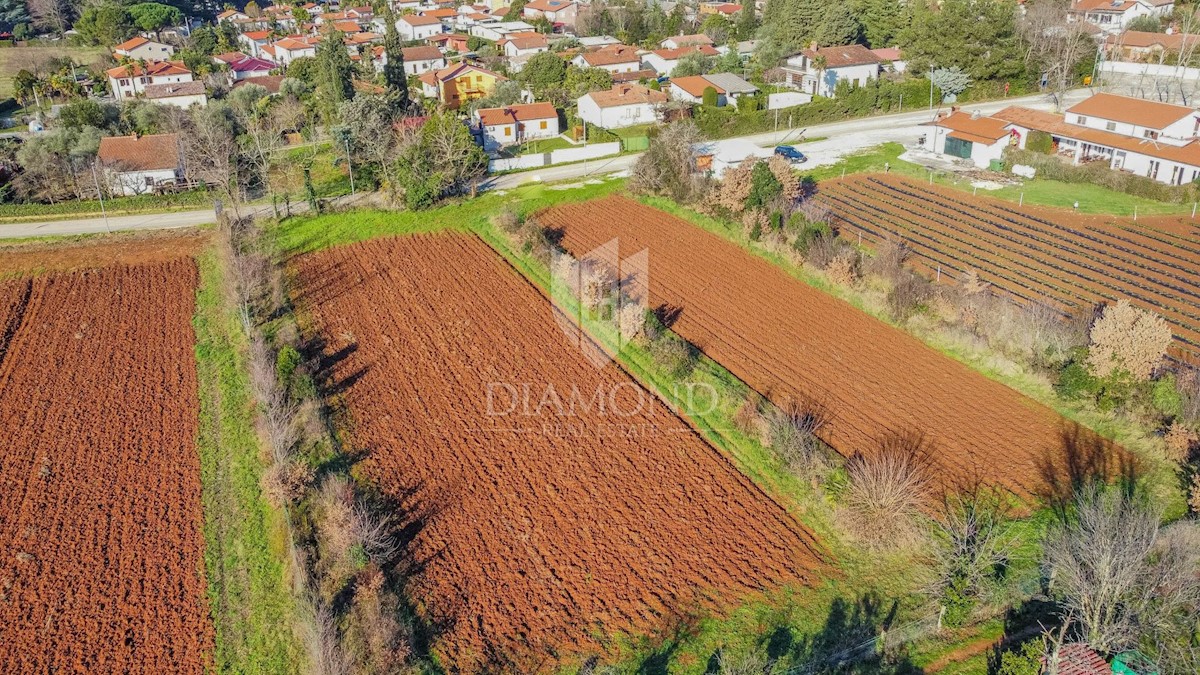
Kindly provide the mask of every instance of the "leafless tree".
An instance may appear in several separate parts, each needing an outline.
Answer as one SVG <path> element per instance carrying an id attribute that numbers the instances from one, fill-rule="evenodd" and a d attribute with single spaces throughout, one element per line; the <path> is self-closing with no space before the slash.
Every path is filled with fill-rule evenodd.
<path id="1" fill-rule="evenodd" d="M 1049 93 L 1053 96 L 1056 107 L 1062 109 L 1064 93 L 1076 85 L 1074 73 L 1076 65 L 1096 49 L 1095 42 L 1087 32 L 1083 21 L 1067 21 L 1067 3 L 1060 0 L 1037 0 L 1026 5 L 1026 12 L 1020 23 L 1019 29 L 1026 46 L 1025 61 L 1039 72 L 1045 73 L 1048 79 Z"/>
<path id="2" fill-rule="evenodd" d="M 1162 537 L 1159 526 L 1160 514 L 1146 502 L 1094 486 L 1082 490 L 1075 499 L 1073 515 L 1048 533 L 1044 545 L 1044 562 L 1063 609 L 1078 621 L 1082 637 L 1091 647 L 1104 652 L 1115 652 L 1137 645 L 1143 638 L 1160 639 L 1194 628 L 1194 614 L 1200 606 L 1200 582 L 1197 575 L 1200 552 L 1183 537 Z M 1179 624 L 1179 616 L 1186 617 L 1182 628 Z"/>
<path id="3" fill-rule="evenodd" d="M 73 15 L 71 3 L 66 0 L 28 0 L 27 5 L 30 14 L 36 25 L 56 32 L 61 35 L 67 28 Z"/>
<path id="4" fill-rule="evenodd" d="M 702 192 L 704 180 L 697 168 L 695 145 L 704 140 L 698 128 L 691 120 L 680 120 L 667 125 L 651 143 L 650 147 L 638 160 L 633 169 L 630 187 L 635 191 L 652 194 L 664 194 L 678 201 L 687 202 L 695 198 Z"/>
<path id="5" fill-rule="evenodd" d="M 974 598 L 981 593 L 985 583 L 997 567 L 1008 559 L 1012 543 L 1002 535 L 1006 512 L 1004 496 L 978 482 L 965 490 L 951 492 L 943 496 L 942 506 L 934 518 L 934 544 L 930 549 L 930 567 L 933 573 L 928 590 L 934 597 L 941 597 L 952 587 L 961 597 Z"/>
<path id="6" fill-rule="evenodd" d="M 889 435 L 879 440 L 876 449 L 869 454 L 859 453 L 846 462 L 849 485 L 845 498 L 845 504 L 852 519 L 852 525 L 862 540 L 872 546 L 885 547 L 911 539 L 914 534 L 914 523 L 930 497 L 931 482 L 927 470 L 930 452 L 924 437 L 915 431 Z"/>
<path id="7" fill-rule="evenodd" d="M 193 113 L 184 119 L 181 134 L 185 159 L 185 171 L 188 178 L 213 185 L 226 198 L 236 217 L 240 217 L 238 206 L 242 195 L 239 183 L 238 148 L 236 137 L 236 123 L 232 109 L 227 105 L 215 103 L 205 107 L 194 109 Z"/>
<path id="8" fill-rule="evenodd" d="M 833 416 L 829 408 L 815 398 L 805 398 L 798 401 L 785 402 L 779 407 L 774 407 L 767 413 L 767 426 L 770 445 L 777 455 L 794 471 L 819 475 L 830 467 L 830 457 L 826 447 L 819 437 L 820 432 L 832 421 Z"/>

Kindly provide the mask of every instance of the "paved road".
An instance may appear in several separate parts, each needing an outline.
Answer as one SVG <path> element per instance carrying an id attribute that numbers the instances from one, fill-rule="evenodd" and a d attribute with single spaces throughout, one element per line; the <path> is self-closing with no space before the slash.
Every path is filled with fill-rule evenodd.
<path id="1" fill-rule="evenodd" d="M 806 167 L 820 166 L 835 163 L 846 156 L 886 142 L 912 143 L 929 128 L 919 126 L 933 117 L 931 111 L 918 111 L 811 126 L 804 130 L 786 129 L 742 137 L 761 146 L 795 142 L 802 130 L 805 137 L 826 139 L 803 144 L 802 149 L 809 158 Z M 181 228 L 215 222 L 214 212 L 210 209 L 166 214 L 149 214 L 108 218 L 107 224 L 100 217 L 0 225 L 0 238 L 85 234 L 110 231 Z M 510 189 L 531 181 L 551 182 L 613 174 L 629 170 L 641 155 L 637 153 L 493 177 L 484 189 Z M 1054 106 L 1048 96 L 1038 95 L 963 106 L 965 110 L 993 113 L 1011 104 L 1041 109 L 1050 109 Z M 1089 96 L 1090 90 L 1080 89 L 1068 93 L 1065 104 L 1070 105 Z M 258 213 L 270 213 L 270 206 L 259 206 Z M 293 211 L 303 211 L 306 204 L 293 205 Z"/>

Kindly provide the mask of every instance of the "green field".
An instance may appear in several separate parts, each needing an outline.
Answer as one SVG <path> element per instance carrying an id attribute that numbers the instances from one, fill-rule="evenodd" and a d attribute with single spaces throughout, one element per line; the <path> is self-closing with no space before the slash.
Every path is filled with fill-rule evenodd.
<path id="1" fill-rule="evenodd" d="M 68 45 L 64 42 L 59 44 L 17 47 L 0 48 L 0 101 L 13 95 L 13 78 L 17 72 L 23 69 L 30 69 L 52 58 L 66 55 L 72 57 L 77 64 L 85 67 L 91 65 L 108 51 L 102 47 L 84 47 Z"/>

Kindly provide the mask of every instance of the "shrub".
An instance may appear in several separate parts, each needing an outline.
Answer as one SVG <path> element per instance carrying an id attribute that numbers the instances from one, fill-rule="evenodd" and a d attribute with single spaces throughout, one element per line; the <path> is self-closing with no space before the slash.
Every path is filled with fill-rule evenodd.
<path id="1" fill-rule="evenodd" d="M 755 222 L 751 228 L 749 235 L 749 239 L 754 242 L 757 242 L 761 240 L 762 234 L 763 229 L 761 223 Z"/>
<path id="2" fill-rule="evenodd" d="M 301 362 L 301 355 L 295 348 L 290 345 L 285 345 L 278 352 L 276 358 L 276 377 L 278 381 L 286 387 L 290 385 L 294 375 Z"/>
<path id="3" fill-rule="evenodd" d="M 830 234 L 815 236 L 809 243 L 805 259 L 809 264 L 818 269 L 825 270 L 840 256 L 854 254 L 854 249 L 847 243 L 836 236 Z"/>
<path id="4" fill-rule="evenodd" d="M 1151 383 L 1150 392 L 1150 402 L 1154 409 L 1162 416 L 1168 418 L 1174 418 L 1181 415 L 1184 403 L 1182 394 L 1180 392 L 1175 374 L 1171 373 L 1166 373 Z"/>
<path id="5" fill-rule="evenodd" d="M 1026 149 L 1033 152 L 1049 155 L 1054 154 L 1054 148 L 1052 136 L 1048 133 L 1036 130 L 1031 130 L 1026 141 Z"/>
<path id="6" fill-rule="evenodd" d="M 718 101 L 718 93 L 715 88 L 709 86 L 704 89 L 702 93 L 702 103 L 704 106 L 713 108 L 717 107 Z"/>
<path id="7" fill-rule="evenodd" d="M 695 365 L 696 356 L 691 346 L 672 332 L 664 332 L 650 344 L 650 355 L 656 364 L 671 376 L 677 379 L 683 378 L 690 374 Z"/>
<path id="8" fill-rule="evenodd" d="M 893 284 L 887 295 L 886 301 L 891 317 L 897 321 L 903 321 L 922 308 L 932 295 L 932 284 L 926 279 L 916 274 L 906 270 Z"/>
<path id="9" fill-rule="evenodd" d="M 918 434 L 900 434 L 883 438 L 872 455 L 857 454 L 847 462 L 848 487 L 844 499 L 860 538 L 873 546 L 883 546 L 903 541 L 906 534 L 912 534 L 913 524 L 929 495 L 930 483 L 927 473 L 928 453 L 923 437 Z"/>
<path id="10" fill-rule="evenodd" d="M 826 268 L 826 273 L 830 281 L 840 286 L 851 287 L 857 283 L 859 277 L 857 256 L 848 252 L 844 252 L 835 258 Z"/>
<path id="11" fill-rule="evenodd" d="M 1075 400 L 1095 397 L 1102 387 L 1099 379 L 1092 375 L 1085 364 L 1086 354 L 1086 349 L 1083 349 L 1081 354 L 1077 351 L 1078 356 L 1067 362 L 1065 366 L 1059 372 L 1054 388 L 1058 396 L 1066 400 Z"/>
<path id="12" fill-rule="evenodd" d="M 876 247 L 875 253 L 866 267 L 867 273 L 895 283 L 903 276 L 905 263 L 911 255 L 911 250 L 905 242 L 897 239 L 887 238 Z"/>
<path id="13" fill-rule="evenodd" d="M 763 208 L 783 193 L 783 185 L 775 175 L 768 163 L 759 161 L 754 164 L 750 174 L 751 182 L 749 194 L 744 205 L 747 210 Z"/>
<path id="14" fill-rule="evenodd" d="M 776 454 L 791 470 L 814 474 L 814 478 L 828 468 L 829 463 L 825 445 L 817 436 L 833 417 L 827 407 L 814 399 L 805 399 L 797 402 L 790 402 L 781 407 L 773 407 L 767 417 L 767 433 L 770 446 Z"/>
<path id="15" fill-rule="evenodd" d="M 510 235 L 517 234 L 522 224 L 522 219 L 517 211 L 510 206 L 507 206 L 493 217 L 493 223 L 504 232 Z"/>
<path id="16" fill-rule="evenodd" d="M 1118 371 L 1124 371 L 1137 381 L 1147 381 L 1161 362 L 1172 339 L 1170 327 L 1161 316 L 1133 307 L 1126 298 L 1106 307 L 1100 318 L 1093 324 L 1089 335 L 1091 343 L 1089 351 L 1088 364 L 1094 374 L 1101 378 L 1106 378 Z"/>
<path id="17" fill-rule="evenodd" d="M 1164 436 L 1168 459 L 1175 462 L 1183 462 L 1188 459 L 1192 448 L 1200 439 L 1195 432 L 1176 420 L 1168 429 Z"/>
<path id="18" fill-rule="evenodd" d="M 1004 151 L 1005 166 L 1009 168 L 1016 164 L 1028 165 L 1035 169 L 1039 178 L 1071 183 L 1093 184 L 1127 194 L 1170 203 L 1186 203 L 1200 200 L 1200 187 L 1190 182 L 1177 186 L 1164 184 L 1150 178 L 1110 169 L 1105 162 L 1094 162 L 1076 166 L 1060 160 L 1057 156 L 1050 156 L 1037 152 L 1010 147 Z"/>
<path id="19" fill-rule="evenodd" d="M 629 184 L 630 189 L 638 193 L 666 195 L 679 202 L 686 203 L 701 195 L 705 186 L 705 178 L 697 171 L 693 146 L 703 138 L 695 124 L 688 120 L 680 120 L 666 125 L 651 141 L 649 147 L 638 160 L 633 169 Z"/>
<path id="20" fill-rule="evenodd" d="M 798 230 L 792 247 L 803 255 L 808 253 L 814 241 L 819 239 L 833 236 L 833 232 L 828 222 L 814 221 L 809 221 L 801 213 L 795 213 L 789 221 L 789 227 Z"/>
<path id="21" fill-rule="evenodd" d="M 1192 478 L 1192 480 L 1189 492 L 1189 507 L 1194 514 L 1200 514 L 1200 473 L 1196 473 Z"/>
<path id="22" fill-rule="evenodd" d="M 1022 643 L 1019 648 L 1006 651 L 1001 654 L 999 663 L 995 670 L 998 675 L 1041 675 L 1043 668 L 1042 659 L 1045 652 L 1044 644 L 1042 638 L 1033 638 Z"/>

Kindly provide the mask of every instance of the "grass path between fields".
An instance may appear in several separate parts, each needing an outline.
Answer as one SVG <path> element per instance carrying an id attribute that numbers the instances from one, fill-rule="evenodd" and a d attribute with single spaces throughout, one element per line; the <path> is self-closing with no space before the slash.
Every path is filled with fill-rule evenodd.
<path id="1" fill-rule="evenodd" d="M 293 632 L 296 608 L 285 579 L 285 532 L 280 514 L 264 500 L 259 484 L 264 467 L 253 419 L 254 409 L 249 388 L 245 341 L 232 308 L 227 304 L 224 293 L 226 268 L 216 252 L 211 247 L 198 257 L 201 279 L 197 293 L 194 323 L 200 398 L 200 432 L 198 442 L 201 460 L 202 496 L 204 508 L 205 563 L 212 614 L 216 630 L 216 670 L 225 673 L 304 673 L 303 654 Z"/>

